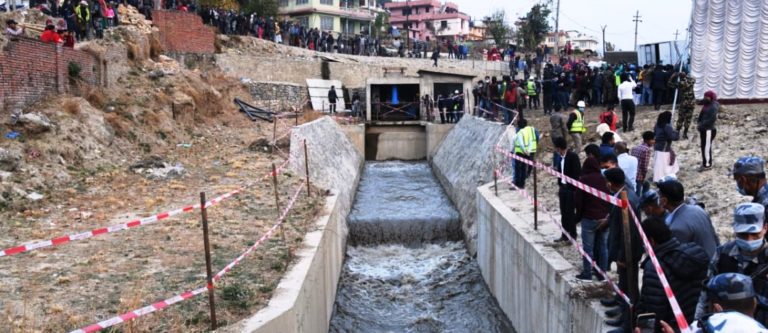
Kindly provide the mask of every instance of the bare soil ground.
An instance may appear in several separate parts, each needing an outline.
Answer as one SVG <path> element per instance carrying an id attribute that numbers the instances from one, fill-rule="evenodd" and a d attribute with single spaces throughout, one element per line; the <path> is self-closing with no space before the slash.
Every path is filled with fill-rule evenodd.
<path id="1" fill-rule="evenodd" d="M 200 202 L 199 192 L 206 192 L 208 199 L 248 184 L 247 190 L 209 209 L 214 274 L 234 259 L 273 225 L 278 214 L 271 182 L 261 177 L 271 171 L 272 162 L 279 165 L 285 160 L 290 136 L 277 142 L 283 151 L 270 154 L 251 143 L 272 139 L 272 124 L 249 121 L 231 102 L 234 97 L 250 100 L 249 92 L 240 82 L 215 71 L 197 72 L 180 69 L 166 59 L 158 62 L 136 61 L 131 71 L 108 89 L 80 87 L 76 96 L 54 96 L 23 111 L 44 116 L 54 125 L 48 128 L 7 123 L 0 125 L 1 133 L 20 132 L 18 139 L 0 139 L 0 148 L 19 157 L 17 168 L 0 174 L 0 248 L 4 248 L 107 226 Z M 0 259 L 0 332 L 58 332 L 72 330 L 205 285 L 205 266 L 200 216 L 198 210 L 153 224 Z M 316 195 L 310 200 L 302 193 L 287 220 L 284 239 L 273 237 L 225 277 L 215 290 L 220 326 L 240 320 L 264 306 L 299 248 L 324 198 Z M 206 296 L 201 296 L 115 328 L 117 332 L 199 332 L 209 329 Z M 150 179 L 129 170 L 128 166 L 153 154 L 172 164 L 182 166 L 187 172 L 178 178 Z M 287 171 L 278 177 L 280 204 L 283 209 L 303 177 Z M 161 62 L 174 73 L 153 78 L 148 75 Z M 279 123 L 278 134 L 283 133 L 295 123 L 293 119 Z M 30 194 L 42 194 L 42 199 L 32 200 Z"/>

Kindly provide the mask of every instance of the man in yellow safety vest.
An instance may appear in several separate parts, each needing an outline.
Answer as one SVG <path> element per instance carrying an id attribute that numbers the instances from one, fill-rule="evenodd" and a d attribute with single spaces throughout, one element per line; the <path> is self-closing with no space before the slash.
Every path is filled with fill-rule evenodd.
<path id="1" fill-rule="evenodd" d="M 574 152 L 579 153 L 581 150 L 582 140 L 582 136 L 587 130 L 584 119 L 585 102 L 580 100 L 577 104 L 577 109 L 572 111 L 569 116 L 567 123 L 568 128 L 572 139 L 573 148 Z"/>
<path id="2" fill-rule="evenodd" d="M 514 151 L 515 155 L 532 161 L 534 159 L 537 148 L 539 137 L 538 131 L 533 127 L 528 125 L 526 119 L 518 119 L 518 129 L 514 139 Z M 525 180 L 532 170 L 532 167 L 520 161 L 515 160 L 514 167 L 514 184 L 520 188 L 524 188 L 525 184 Z"/>

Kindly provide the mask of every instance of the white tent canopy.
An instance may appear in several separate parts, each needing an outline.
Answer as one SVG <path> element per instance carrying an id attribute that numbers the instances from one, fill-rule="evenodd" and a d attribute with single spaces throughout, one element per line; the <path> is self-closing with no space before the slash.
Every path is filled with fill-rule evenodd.
<path id="1" fill-rule="evenodd" d="M 695 91 L 697 98 L 701 98 L 706 90 L 714 90 L 720 99 L 768 99 L 768 0 L 695 0 L 692 16 L 692 32 L 691 73 L 696 80 Z"/>

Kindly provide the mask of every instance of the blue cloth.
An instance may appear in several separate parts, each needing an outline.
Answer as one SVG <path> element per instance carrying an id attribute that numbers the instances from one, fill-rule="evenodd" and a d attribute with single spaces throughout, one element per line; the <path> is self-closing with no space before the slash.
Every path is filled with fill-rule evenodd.
<path id="1" fill-rule="evenodd" d="M 608 235 L 607 230 L 597 231 L 598 222 L 596 220 L 588 219 L 581 219 L 581 234 L 583 249 L 589 256 L 596 260 L 599 267 L 605 271 L 608 269 L 608 246 L 607 248 Z M 583 263 L 582 274 L 591 277 L 592 266 L 590 262 L 583 258 Z"/>
<path id="2" fill-rule="evenodd" d="M 6 134 L 5 137 L 9 139 L 15 139 L 19 137 L 20 135 L 20 133 L 15 131 L 13 131 Z"/>
<path id="3" fill-rule="evenodd" d="M 600 157 L 605 156 L 609 154 L 614 154 L 614 151 L 613 146 L 606 144 L 601 144 L 599 147 Z"/>
<path id="4" fill-rule="evenodd" d="M 672 234 L 676 238 L 682 243 L 692 242 L 702 247 L 707 253 L 708 257 L 712 257 L 717 247 L 720 243 L 709 216 L 703 209 L 696 205 L 683 204 L 667 216 L 666 220 Z"/>

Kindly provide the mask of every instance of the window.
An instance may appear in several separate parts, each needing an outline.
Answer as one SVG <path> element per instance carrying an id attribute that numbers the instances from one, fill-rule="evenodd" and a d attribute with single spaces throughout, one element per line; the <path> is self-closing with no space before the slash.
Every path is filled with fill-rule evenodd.
<path id="1" fill-rule="evenodd" d="M 333 5 L 334 3 L 334 1 L 332 0 L 320 0 L 320 4 L 327 5 Z"/>
<path id="2" fill-rule="evenodd" d="M 284 7 L 288 6 L 288 0 L 279 0 L 278 5 L 280 7 Z"/>
<path id="3" fill-rule="evenodd" d="M 444 21 L 441 21 L 441 29 L 446 29 L 448 28 L 448 24 L 446 20 L 442 20 Z"/>
<path id="4" fill-rule="evenodd" d="M 430 7 L 426 7 L 425 10 L 426 13 L 429 13 L 430 11 Z"/>
<path id="5" fill-rule="evenodd" d="M 334 17 L 328 16 L 321 16 L 320 19 L 321 30 L 327 31 L 332 30 L 334 30 Z"/>
<path id="6" fill-rule="evenodd" d="M 296 5 L 303 5 L 308 4 L 308 0 L 296 0 Z"/>
<path id="7" fill-rule="evenodd" d="M 301 26 L 307 28 L 309 27 L 309 17 L 307 16 L 297 17 L 297 23 Z"/>

